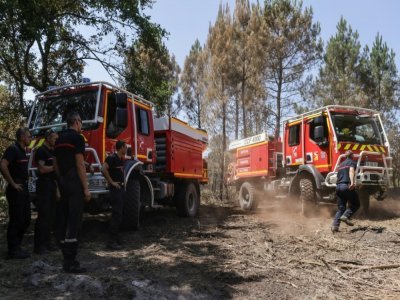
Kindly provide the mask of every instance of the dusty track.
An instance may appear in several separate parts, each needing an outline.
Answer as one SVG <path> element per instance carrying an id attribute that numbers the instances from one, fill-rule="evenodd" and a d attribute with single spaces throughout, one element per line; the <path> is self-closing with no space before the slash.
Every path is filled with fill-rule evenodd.
<path id="1" fill-rule="evenodd" d="M 356 227 L 342 225 L 340 233 L 333 235 L 330 231 L 331 218 L 329 209 L 325 209 L 320 217 L 308 219 L 301 217 L 293 210 L 276 203 L 264 204 L 257 212 L 246 214 L 234 207 L 215 205 L 203 205 L 197 219 L 183 219 L 176 217 L 173 208 L 145 214 L 146 219 L 140 231 L 133 233 L 125 233 L 126 247 L 124 251 L 107 251 L 104 245 L 107 228 L 107 217 L 89 217 L 84 220 L 80 258 L 88 268 L 87 276 L 66 275 L 60 271 L 60 256 L 58 252 L 45 257 L 34 255 L 26 261 L 0 260 L 0 297 L 7 299 L 31 299 L 36 298 L 79 299 L 96 298 L 133 299 L 250 299 L 342 299 L 346 297 L 353 299 L 400 299 L 400 202 L 391 200 L 380 203 L 372 202 L 372 215 L 368 219 L 361 216 L 356 218 Z M 1 233 L 1 244 L 5 245 L 5 225 L 2 219 Z M 24 242 L 32 245 L 32 231 Z"/>

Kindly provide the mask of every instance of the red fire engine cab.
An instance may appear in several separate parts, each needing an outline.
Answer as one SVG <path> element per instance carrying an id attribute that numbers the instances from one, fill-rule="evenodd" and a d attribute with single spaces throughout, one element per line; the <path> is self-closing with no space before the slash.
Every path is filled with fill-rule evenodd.
<path id="1" fill-rule="evenodd" d="M 302 212 L 306 215 L 312 212 L 314 206 L 323 202 L 334 202 L 338 166 L 344 159 L 344 153 L 350 149 L 354 154 L 354 159 L 357 163 L 356 174 L 356 187 L 364 210 L 368 212 L 370 196 L 374 195 L 377 200 L 383 200 L 391 183 L 392 170 L 391 166 L 390 147 L 379 113 L 373 110 L 362 108 L 335 105 L 325 107 L 296 116 L 283 122 L 283 139 L 275 140 L 264 133 L 241 140 L 234 141 L 228 146 L 234 162 L 229 166 L 228 175 L 228 183 L 235 185 L 239 195 L 239 201 L 242 208 L 248 210 L 256 207 L 261 200 L 271 194 L 278 197 L 297 196 L 301 201 Z"/>
<path id="2" fill-rule="evenodd" d="M 79 84 L 53 88 L 37 96 L 29 117 L 29 128 L 34 138 L 30 146 L 33 150 L 29 160 L 30 172 L 30 193 L 35 194 L 36 167 L 34 163 L 34 150 L 44 142 L 43 133 L 49 128 L 60 131 L 66 128 L 66 115 L 72 111 L 78 111 L 83 121 L 82 134 L 85 140 L 85 157 L 91 200 L 88 204 L 88 212 L 97 213 L 109 207 L 107 196 L 109 192 L 106 181 L 101 172 L 101 166 L 107 156 L 114 152 L 116 140 L 125 141 L 129 147 L 124 169 L 126 196 L 124 207 L 123 224 L 126 229 L 138 229 L 140 212 L 145 206 L 154 207 L 161 205 L 174 205 L 180 216 L 196 216 L 200 203 L 200 185 L 208 182 L 206 163 L 202 156 L 208 141 L 207 133 L 200 129 L 194 129 L 184 122 L 173 117 L 153 118 L 153 103 L 106 82 L 89 82 Z"/>

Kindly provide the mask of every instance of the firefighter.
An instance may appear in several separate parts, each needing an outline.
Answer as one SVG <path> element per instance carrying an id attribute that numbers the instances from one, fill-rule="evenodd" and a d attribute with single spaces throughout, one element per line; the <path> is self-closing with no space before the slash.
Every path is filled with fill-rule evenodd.
<path id="1" fill-rule="evenodd" d="M 122 245 L 123 243 L 119 233 L 119 229 L 122 222 L 123 204 L 125 195 L 124 184 L 124 175 L 123 171 L 124 159 L 127 152 L 127 146 L 125 142 L 121 141 L 116 141 L 116 152 L 107 157 L 103 165 L 102 171 L 110 187 L 110 200 L 112 208 L 112 214 L 109 231 L 109 241 L 106 247 L 112 250 L 118 250 L 122 249 Z"/>
<path id="2" fill-rule="evenodd" d="M 8 204 L 9 221 L 7 231 L 8 253 L 8 257 L 12 259 L 24 259 L 30 256 L 28 252 L 21 247 L 23 236 L 29 226 L 31 218 L 30 203 L 28 188 L 28 160 L 26 155 L 25 148 L 31 143 L 31 134 L 27 128 L 19 128 L 16 132 L 16 143 L 7 148 L 1 160 L 1 171 L 8 184 L 6 190 L 6 196 Z"/>
<path id="3" fill-rule="evenodd" d="M 338 210 L 335 216 L 331 229 L 333 233 L 339 231 L 340 222 L 342 221 L 350 226 L 354 225 L 350 220 L 351 216 L 357 211 L 360 206 L 360 203 L 355 188 L 355 175 L 356 163 L 352 160 L 353 156 L 353 152 L 350 150 L 346 150 L 345 155 L 346 159 L 339 166 L 337 176 L 336 192 L 337 198 Z M 346 205 L 349 207 L 346 210 Z"/>
<path id="4" fill-rule="evenodd" d="M 68 129 L 60 133 L 58 140 L 56 142 L 54 152 L 55 157 L 54 162 L 55 171 L 59 178 L 58 179 L 61 196 L 60 203 L 56 218 L 59 222 L 57 232 L 60 247 L 64 258 L 63 267 L 64 271 L 68 273 L 82 273 L 86 271 L 76 259 L 78 248 L 78 234 L 81 226 L 84 202 L 90 200 L 90 192 L 89 192 L 84 159 L 85 145 L 84 137 L 80 134 L 82 127 L 82 121 L 78 113 L 72 112 L 67 115 L 67 123 Z"/>
<path id="5" fill-rule="evenodd" d="M 56 249 L 51 242 L 51 233 L 53 225 L 58 191 L 53 163 L 53 152 L 55 143 L 58 137 L 57 133 L 51 129 L 50 129 L 45 132 L 45 140 L 42 146 L 37 149 L 35 155 L 35 161 L 38 168 L 38 179 L 36 184 L 37 198 L 36 206 L 38 211 L 37 219 L 35 224 L 34 245 L 34 252 L 37 254 L 45 254 Z"/>

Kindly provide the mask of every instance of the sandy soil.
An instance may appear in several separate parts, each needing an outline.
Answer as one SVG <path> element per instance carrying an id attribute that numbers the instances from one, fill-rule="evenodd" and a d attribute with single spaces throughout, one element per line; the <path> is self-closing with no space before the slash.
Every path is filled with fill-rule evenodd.
<path id="1" fill-rule="evenodd" d="M 5 299 L 161 299 L 363 299 L 400 299 L 400 201 L 391 199 L 380 202 L 373 201 L 370 217 L 356 216 L 356 226 L 350 227 L 343 224 L 339 233 L 333 235 L 330 230 L 332 207 L 322 208 L 318 217 L 306 219 L 300 216 L 292 204 L 283 202 L 265 201 L 255 213 L 244 213 L 234 206 L 211 204 L 203 204 L 198 217 L 193 219 L 178 218 L 173 209 L 145 212 L 145 219 L 139 231 L 123 233 L 126 245 L 123 251 L 110 251 L 105 248 L 108 216 L 87 216 L 84 223 L 79 258 L 88 269 L 86 275 L 69 275 L 61 272 L 61 256 L 59 252 L 44 256 L 35 255 L 24 261 L 0 259 L 0 298 Z M 1 245 L 5 248 L 5 220 L 1 219 L 0 232 Z M 23 243 L 31 250 L 33 235 L 31 230 Z"/>

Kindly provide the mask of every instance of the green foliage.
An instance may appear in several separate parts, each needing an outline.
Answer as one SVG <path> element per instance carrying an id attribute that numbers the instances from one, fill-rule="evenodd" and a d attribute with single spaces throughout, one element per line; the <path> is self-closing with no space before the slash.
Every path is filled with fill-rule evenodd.
<path id="1" fill-rule="evenodd" d="M 125 59 L 126 69 L 123 78 L 124 83 L 129 91 L 142 96 L 155 104 L 156 111 L 158 116 L 167 115 L 172 115 L 172 97 L 176 92 L 178 84 L 178 77 L 181 70 L 175 60 L 175 57 L 170 55 L 168 50 L 164 44 L 159 41 L 157 44 L 149 45 L 138 39 L 131 47 L 127 53 Z"/>
<path id="2" fill-rule="evenodd" d="M 182 104 L 186 112 L 190 122 L 200 128 L 202 128 L 202 121 L 204 118 L 205 100 L 205 96 L 207 85 L 206 81 L 204 79 L 205 73 L 204 52 L 197 38 L 195 42 L 192 46 L 189 54 L 185 59 L 183 71 L 180 80 L 180 86 L 182 90 L 183 99 Z"/>
<path id="3" fill-rule="evenodd" d="M 2 46 L 0 50 L 0 68 L 11 84 L 15 85 L 20 97 L 20 109 L 24 108 L 23 97 L 24 85 L 43 92 L 50 85 L 57 85 L 76 82 L 80 80 L 86 60 L 94 60 L 99 61 L 110 75 L 114 72 L 120 73 L 119 61 L 110 59 L 110 57 L 120 57 L 121 50 L 125 49 L 126 42 L 139 37 L 148 44 L 154 44 L 165 32 L 156 24 L 151 23 L 148 17 L 142 14 L 141 10 L 153 2 L 149 0 L 129 0 L 125 1 L 95 0 L 80 1 L 70 0 L 60 1 L 38 0 L 34 1 L 0 0 L 0 42 Z M 86 31 L 91 34 L 82 34 Z"/>
<path id="4" fill-rule="evenodd" d="M 20 112 L 18 109 L 17 105 L 15 105 L 16 101 L 13 101 L 13 97 L 9 94 L 5 87 L 0 85 L 0 156 L 4 153 L 5 149 L 15 140 L 15 134 L 16 128 L 18 128 L 22 120 Z"/>
<path id="5" fill-rule="evenodd" d="M 395 54 L 382 40 L 382 36 L 377 34 L 370 53 L 369 52 L 367 47 L 365 51 L 367 58 L 365 64 L 363 80 L 364 91 L 368 98 L 368 107 L 375 109 L 381 112 L 388 120 L 393 118 L 399 107 L 399 99 L 396 93 L 398 90 L 398 79 L 397 68 L 395 62 Z"/>
<path id="6" fill-rule="evenodd" d="M 352 28 L 347 24 L 346 20 L 342 17 L 337 26 L 337 34 L 329 39 L 324 56 L 324 65 L 320 68 L 318 80 L 316 80 L 313 93 L 314 93 L 317 106 L 332 104 L 337 104 L 346 105 L 350 103 L 354 104 L 353 100 L 362 98 L 361 81 L 362 57 L 360 52 L 361 46 L 358 38 L 359 36 L 357 31 L 353 32 Z"/>
<path id="7" fill-rule="evenodd" d="M 265 4 L 264 17 L 269 34 L 268 38 L 269 46 L 266 52 L 266 84 L 268 88 L 269 95 L 275 102 L 273 109 L 275 113 L 276 120 L 275 127 L 275 135 L 279 136 L 281 118 L 284 113 L 290 111 L 293 107 L 293 98 L 300 93 L 301 88 L 304 84 L 303 77 L 305 73 L 318 63 L 321 57 L 322 49 L 322 41 L 319 37 L 320 31 L 320 27 L 319 23 L 313 23 L 313 12 L 311 8 L 307 8 L 303 9 L 301 1 L 281 0 L 267 0 Z"/>

